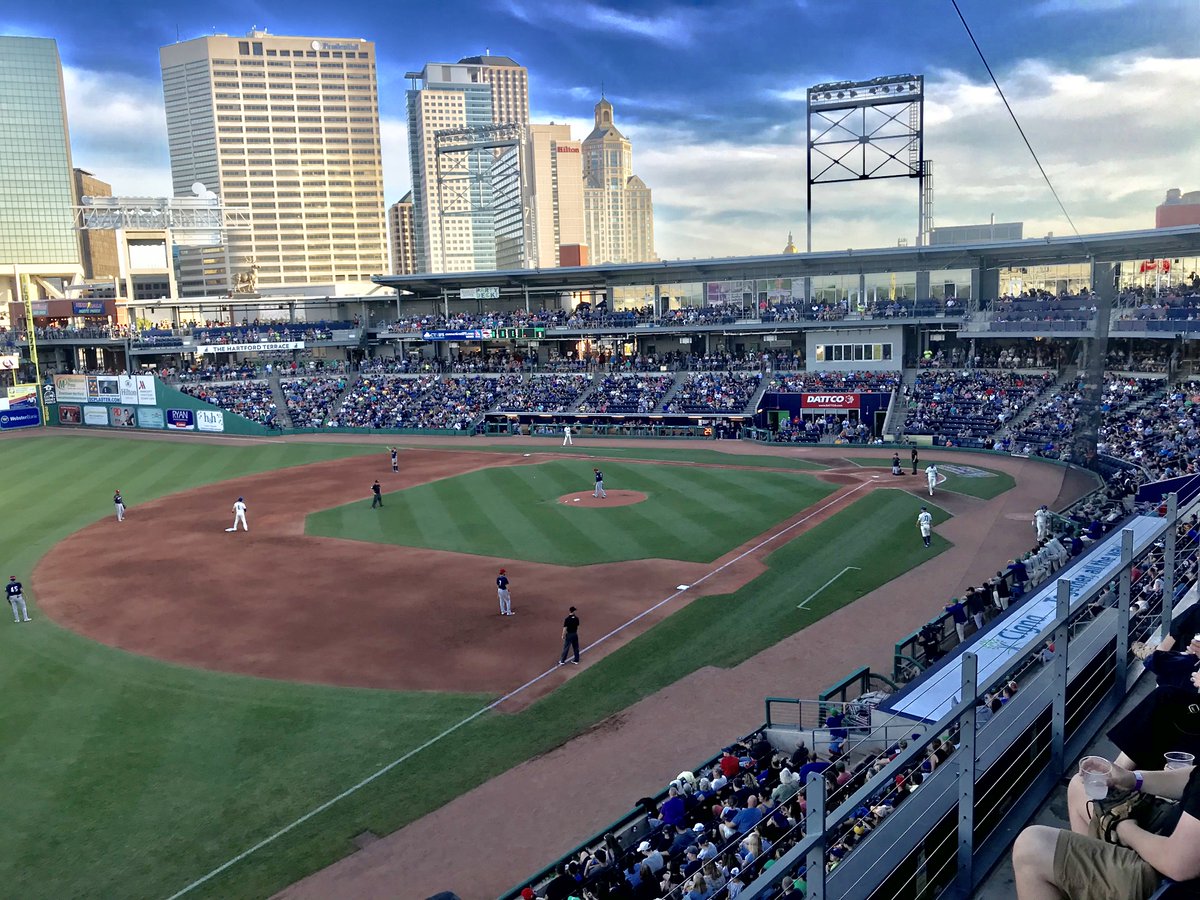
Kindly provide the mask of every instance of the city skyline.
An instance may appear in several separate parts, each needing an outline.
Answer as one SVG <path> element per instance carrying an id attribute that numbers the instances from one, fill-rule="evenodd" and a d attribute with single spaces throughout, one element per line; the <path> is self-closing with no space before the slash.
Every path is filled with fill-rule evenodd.
<path id="1" fill-rule="evenodd" d="M 429 60 L 453 60 L 486 52 L 511 56 L 529 69 L 531 121 L 569 123 L 578 137 L 590 130 L 590 110 L 603 91 L 621 111 L 622 129 L 638 148 L 638 171 L 655 190 L 656 248 L 662 258 L 778 252 L 789 231 L 804 232 L 803 91 L 812 83 L 911 71 L 927 75 L 927 155 L 936 166 L 935 225 L 1023 219 L 1027 236 L 1070 233 L 948 4 L 930 3 L 902 11 L 864 3 L 842 3 L 836 15 L 809 4 L 752 3 L 734 11 L 712 3 L 662 7 L 586 4 L 569 18 L 553 5 L 512 1 L 452 11 L 428 9 L 402 20 L 380 5 L 337 11 L 302 2 L 278 18 L 220 3 L 201 12 L 170 7 L 144 11 L 121 2 L 101 23 L 73 19 L 74 3 L 59 3 L 0 17 L 0 32 L 55 37 L 63 60 L 75 163 L 128 195 L 171 193 L 157 48 L 208 33 L 245 34 L 254 24 L 275 34 L 341 34 L 373 40 L 378 47 L 385 200 L 390 206 L 409 189 L 403 74 Z M 1154 209 L 1171 186 L 1191 191 L 1200 130 L 1178 104 L 1200 87 L 1200 72 L 1186 39 L 1200 19 L 1194 6 L 1170 0 L 1137 4 L 1124 0 L 1029 0 L 1000 9 L 972 0 L 961 5 L 1077 226 L 1084 232 L 1153 226 Z M 903 182 L 816 189 L 815 248 L 886 246 L 915 233 L 915 187 Z M 95 47 L 119 45 L 124 52 L 98 56 Z"/>

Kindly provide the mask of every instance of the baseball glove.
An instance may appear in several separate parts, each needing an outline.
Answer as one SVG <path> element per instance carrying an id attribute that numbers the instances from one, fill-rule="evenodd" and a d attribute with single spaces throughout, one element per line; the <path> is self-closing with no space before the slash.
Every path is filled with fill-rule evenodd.
<path id="1" fill-rule="evenodd" d="M 1147 821 L 1155 806 L 1153 798 L 1146 794 L 1129 791 L 1121 791 L 1110 788 L 1110 796 L 1099 800 L 1090 800 L 1087 805 L 1090 816 L 1090 832 L 1092 836 L 1110 844 L 1121 845 L 1115 829 L 1120 822 L 1131 818 L 1141 826 Z"/>

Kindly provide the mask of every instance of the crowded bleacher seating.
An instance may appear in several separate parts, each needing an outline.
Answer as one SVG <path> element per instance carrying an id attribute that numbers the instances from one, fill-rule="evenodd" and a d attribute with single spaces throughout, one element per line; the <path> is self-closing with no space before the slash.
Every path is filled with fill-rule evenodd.
<path id="1" fill-rule="evenodd" d="M 180 384 L 180 390 L 203 401 L 263 425 L 275 426 L 277 408 L 270 385 L 267 381 L 241 381 L 237 382 L 209 382 L 201 384 Z"/>
<path id="2" fill-rule="evenodd" d="M 360 375 L 329 424 L 341 427 L 423 429 L 466 431 L 488 410 L 520 383 L 520 376 L 448 376 L 426 375 L 414 377 L 387 375 Z"/>
<path id="3" fill-rule="evenodd" d="M 666 412 L 700 413 L 742 413 L 760 385 L 761 373 L 735 372 L 722 373 L 692 373 L 687 375 L 674 396 L 665 407 Z"/>
<path id="4" fill-rule="evenodd" d="M 316 428 L 321 426 L 329 415 L 331 406 L 345 389 L 347 380 L 343 377 L 304 377 L 300 378 L 281 380 L 281 387 L 292 424 L 296 428 Z"/>
<path id="5" fill-rule="evenodd" d="M 954 442 L 966 446 L 977 446 L 1039 397 L 1055 381 L 1050 373 L 1035 375 L 979 370 L 964 371 L 944 370 L 924 370 L 919 375 L 909 394 L 910 404 L 904 430 L 908 434 L 933 435 L 936 443 Z"/>
<path id="6" fill-rule="evenodd" d="M 900 372 L 837 372 L 815 371 L 790 374 L 777 375 L 770 379 L 767 390 L 773 392 L 798 393 L 818 391 L 823 392 L 890 392 L 899 388 L 901 380 Z"/>
<path id="7" fill-rule="evenodd" d="M 591 386 L 590 376 L 572 374 L 532 375 L 515 385 L 500 398 L 498 408 L 507 411 L 550 412 L 561 413 L 571 409 L 579 399 Z"/>
<path id="8" fill-rule="evenodd" d="M 598 380 L 592 392 L 578 405 L 578 413 L 647 413 L 656 409 L 673 385 L 676 378 L 672 375 L 639 374 L 635 375 L 608 375 Z"/>

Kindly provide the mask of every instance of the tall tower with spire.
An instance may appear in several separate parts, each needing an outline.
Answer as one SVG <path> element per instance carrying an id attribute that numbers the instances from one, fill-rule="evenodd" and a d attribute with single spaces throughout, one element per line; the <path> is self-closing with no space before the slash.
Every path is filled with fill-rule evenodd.
<path id="1" fill-rule="evenodd" d="M 653 226 L 652 192 L 633 171 L 631 143 L 615 125 L 613 105 L 603 96 L 594 109 L 594 128 L 582 144 L 584 179 L 585 237 L 590 249 L 592 261 L 596 263 L 618 263 L 655 261 Z"/>

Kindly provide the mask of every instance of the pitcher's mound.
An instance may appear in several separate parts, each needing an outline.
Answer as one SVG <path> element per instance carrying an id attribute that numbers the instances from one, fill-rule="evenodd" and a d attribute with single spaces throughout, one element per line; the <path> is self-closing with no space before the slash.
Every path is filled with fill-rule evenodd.
<path id="1" fill-rule="evenodd" d="M 647 495 L 641 492 L 625 490 L 607 490 L 607 498 L 595 498 L 591 492 L 571 493 L 559 497 L 557 502 L 571 506 L 588 507 L 613 507 L 630 505 L 642 502 L 647 499 Z"/>

